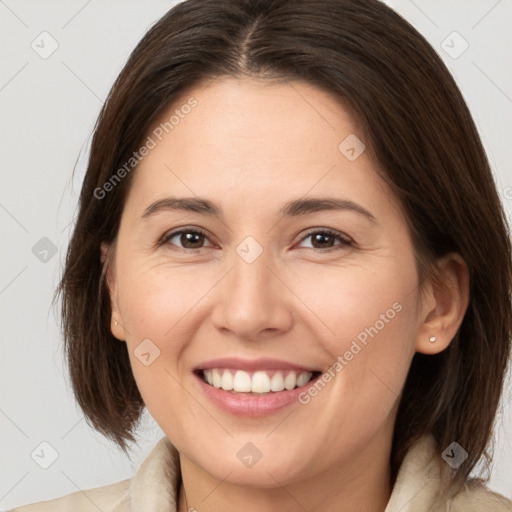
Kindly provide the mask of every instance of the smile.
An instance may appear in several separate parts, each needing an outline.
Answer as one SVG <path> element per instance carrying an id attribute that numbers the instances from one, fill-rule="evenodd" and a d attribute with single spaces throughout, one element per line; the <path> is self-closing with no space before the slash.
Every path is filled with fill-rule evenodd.
<path id="1" fill-rule="evenodd" d="M 290 370 L 268 370 L 246 371 L 238 369 L 222 368 L 211 368 L 206 370 L 200 370 L 199 373 L 205 383 L 215 388 L 234 393 L 253 393 L 260 394 L 280 392 L 293 389 L 304 386 L 321 373 L 319 372 L 300 371 Z"/>

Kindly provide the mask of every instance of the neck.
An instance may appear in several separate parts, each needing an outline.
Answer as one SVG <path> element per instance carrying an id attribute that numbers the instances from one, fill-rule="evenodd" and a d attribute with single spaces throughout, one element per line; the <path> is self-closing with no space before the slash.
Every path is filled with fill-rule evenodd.
<path id="1" fill-rule="evenodd" d="M 359 511 L 384 512 L 391 495 L 390 468 L 391 434 L 382 431 L 363 446 L 356 449 L 348 461 L 344 460 L 324 470 L 313 474 L 307 478 L 284 484 L 273 481 L 273 487 L 259 488 L 230 484 L 228 478 L 219 481 L 181 454 L 180 459 L 182 482 L 179 493 L 178 512 L 212 512 L 220 510 L 227 512 L 243 510 L 247 512 L 274 512 L 285 510 L 289 512 L 320 511 L 342 512 L 347 511 Z"/>

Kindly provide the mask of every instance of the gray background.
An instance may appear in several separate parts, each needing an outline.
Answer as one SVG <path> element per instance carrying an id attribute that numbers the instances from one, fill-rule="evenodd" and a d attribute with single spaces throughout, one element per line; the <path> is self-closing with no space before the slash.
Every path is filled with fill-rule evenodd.
<path id="1" fill-rule="evenodd" d="M 1 162 L 0 217 L 2 248 L 0 283 L 1 331 L 2 339 L 0 359 L 1 398 L 0 419 L 0 510 L 130 478 L 162 432 L 147 414 L 138 445 L 130 458 L 87 426 L 72 396 L 63 360 L 56 313 L 50 302 L 60 273 L 76 205 L 91 131 L 104 98 L 129 54 L 146 30 L 176 2 L 165 1 L 101 0 L 46 1 L 0 0 L 0 50 L 1 54 L 0 97 Z M 425 35 L 450 68 L 463 93 L 474 116 L 495 172 L 497 184 L 510 216 L 512 208 L 511 134 L 512 120 L 512 0 L 435 1 L 388 0 L 390 4 Z M 508 383 L 496 427 L 496 456 L 490 487 L 512 499 L 512 391 Z M 78 169 L 73 182 L 70 175 L 79 155 Z M 57 43 L 54 54 L 48 54 Z"/>

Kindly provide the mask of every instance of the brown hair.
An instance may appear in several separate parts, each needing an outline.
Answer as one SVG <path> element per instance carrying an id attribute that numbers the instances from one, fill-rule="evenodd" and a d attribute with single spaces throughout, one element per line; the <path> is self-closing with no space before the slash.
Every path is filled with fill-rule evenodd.
<path id="1" fill-rule="evenodd" d="M 306 81 L 336 95 L 355 112 L 365 131 L 365 141 L 384 177 L 396 193 L 410 225 L 420 276 L 435 275 L 435 260 L 454 250 L 465 259 L 470 271 L 470 303 L 459 332 L 445 352 L 432 356 L 415 354 L 403 393 L 396 421 L 391 460 L 393 480 L 409 447 L 423 434 L 432 432 L 441 451 L 456 440 L 470 455 L 448 483 L 452 490 L 461 486 L 481 457 L 486 455 L 510 354 L 512 265 L 507 223 L 479 135 L 466 105 L 450 73 L 426 40 L 395 12 L 377 0 L 188 0 L 174 7 L 152 27 L 136 47 L 111 90 L 97 122 L 79 203 L 79 212 L 69 247 L 61 284 L 64 345 L 77 401 L 94 427 L 125 449 L 135 432 L 144 405 L 132 374 L 125 344 L 117 342 L 110 330 L 110 302 L 104 279 L 105 266 L 100 262 L 100 244 L 115 242 L 133 171 L 120 181 L 100 200 L 97 191 L 130 159 L 157 118 L 177 97 L 202 81 L 224 76 Z"/>

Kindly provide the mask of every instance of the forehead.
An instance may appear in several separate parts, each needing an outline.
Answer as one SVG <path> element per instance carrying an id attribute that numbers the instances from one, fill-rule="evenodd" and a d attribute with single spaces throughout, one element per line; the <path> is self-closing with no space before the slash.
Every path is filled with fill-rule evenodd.
<path id="1" fill-rule="evenodd" d="M 363 135 L 355 118 L 336 96 L 305 82 L 278 83 L 264 80 L 226 78 L 204 83 L 186 92 L 163 113 L 147 135 L 151 138 L 153 147 L 141 161 L 134 176 L 133 190 L 140 201 L 155 200 L 155 194 L 210 195 L 223 199 L 230 197 L 251 197 L 260 208 L 276 197 L 282 202 L 289 196 L 295 198 L 313 192 L 364 193 L 377 193 L 385 188 L 366 151 L 353 161 L 344 152 L 344 141 L 362 141 Z"/>
<path id="2" fill-rule="evenodd" d="M 159 120 L 161 125 L 170 119 L 169 114 L 181 110 L 192 96 L 198 104 L 175 126 L 163 138 L 174 139 L 175 144 L 190 142 L 190 129 L 200 141 L 205 151 L 212 147 L 225 158 L 233 157 L 241 160 L 259 153 L 267 159 L 293 159 L 294 154 L 312 152 L 311 156 L 319 157 L 318 150 L 336 149 L 343 135 L 359 131 L 356 122 L 336 96 L 304 82 L 277 83 L 273 81 L 250 79 L 220 78 L 195 88 L 177 100 Z"/>

